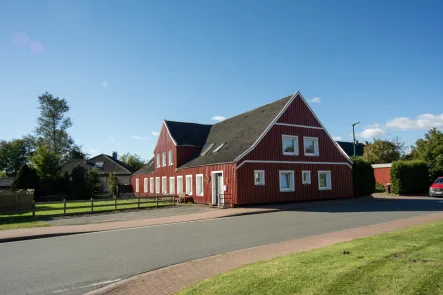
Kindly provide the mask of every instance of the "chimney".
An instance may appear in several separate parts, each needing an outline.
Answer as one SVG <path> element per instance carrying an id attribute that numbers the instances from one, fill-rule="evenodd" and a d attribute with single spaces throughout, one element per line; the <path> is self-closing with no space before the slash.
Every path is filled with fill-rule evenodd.
<path id="1" fill-rule="evenodd" d="M 117 161 L 118 155 L 116 151 L 113 151 L 112 156 L 112 157 L 115 161 L 116 159 Z"/>

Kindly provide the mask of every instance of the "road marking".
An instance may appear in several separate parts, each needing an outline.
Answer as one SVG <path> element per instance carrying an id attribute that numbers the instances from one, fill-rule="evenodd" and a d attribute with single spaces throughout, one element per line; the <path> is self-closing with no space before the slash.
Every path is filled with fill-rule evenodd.
<path id="1" fill-rule="evenodd" d="M 84 286 L 74 288 L 58 290 L 54 291 L 53 294 L 61 293 L 78 289 L 81 289 L 91 287 L 98 286 L 106 284 L 114 283 L 122 280 L 120 279 L 114 279 L 116 280 L 111 280 L 100 282 L 95 283 Z"/>

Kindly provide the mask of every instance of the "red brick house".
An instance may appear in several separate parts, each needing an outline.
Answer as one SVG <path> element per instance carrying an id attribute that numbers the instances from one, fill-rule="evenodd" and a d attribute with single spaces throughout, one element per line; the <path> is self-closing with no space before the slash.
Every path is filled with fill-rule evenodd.
<path id="1" fill-rule="evenodd" d="M 342 198 L 353 196 L 352 179 L 352 165 L 350 159 L 332 139 L 299 92 L 295 94 L 228 119 L 213 125 L 168 121 L 164 120 L 154 154 L 154 159 L 131 177 L 134 191 L 137 196 L 146 196 L 185 193 L 193 198 L 196 203 L 218 205 L 221 200 L 230 198 L 234 205 Z"/>

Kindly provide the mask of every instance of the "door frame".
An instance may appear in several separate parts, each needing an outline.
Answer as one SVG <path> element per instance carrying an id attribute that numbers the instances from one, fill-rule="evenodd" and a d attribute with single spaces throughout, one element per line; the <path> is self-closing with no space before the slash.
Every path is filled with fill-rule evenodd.
<path id="1" fill-rule="evenodd" d="M 220 199 L 217 199 L 217 191 L 214 196 L 215 184 L 218 178 L 214 177 L 215 175 L 216 174 L 221 174 L 222 176 L 222 184 L 220 185 L 224 186 L 224 175 L 223 171 L 212 171 L 211 174 L 211 180 L 212 186 L 211 184 L 212 198 L 211 203 L 212 205 L 216 205 L 219 204 Z M 216 201 L 218 202 L 215 202 Z"/>

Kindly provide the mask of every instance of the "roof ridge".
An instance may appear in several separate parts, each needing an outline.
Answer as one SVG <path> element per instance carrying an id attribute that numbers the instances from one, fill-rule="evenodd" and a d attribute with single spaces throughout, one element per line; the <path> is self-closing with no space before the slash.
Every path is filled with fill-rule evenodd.
<path id="1" fill-rule="evenodd" d="M 134 172 L 130 170 L 126 167 L 125 167 L 118 162 L 122 162 L 120 161 L 115 159 L 108 155 L 104 154 L 101 154 L 117 164 L 119 166 L 124 169 L 129 173 L 131 174 Z"/>
<path id="2" fill-rule="evenodd" d="M 207 126 L 211 126 L 214 124 L 207 124 L 192 122 L 177 121 L 164 119 L 165 122 L 181 123 L 188 124 L 194 124 Z"/>

